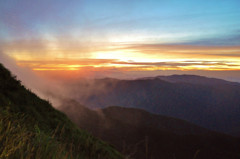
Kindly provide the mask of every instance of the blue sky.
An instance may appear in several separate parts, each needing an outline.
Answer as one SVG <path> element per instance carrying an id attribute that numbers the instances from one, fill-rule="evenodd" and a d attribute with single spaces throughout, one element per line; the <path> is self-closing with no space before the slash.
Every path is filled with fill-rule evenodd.
<path id="1" fill-rule="evenodd" d="M 222 39 L 226 38 L 230 39 L 240 35 L 240 1 L 236 0 L 207 0 L 203 1 L 185 0 L 180 1 L 176 0 L 169 1 L 165 0 L 121 0 L 117 1 L 113 0 L 87 0 L 89 1 L 77 0 L 70 1 L 62 0 L 38 0 L 34 1 L 28 0 L 0 0 L 0 28 L 1 26 L 0 37 L 2 40 L 7 39 L 30 38 L 28 37 L 41 38 L 46 34 L 56 37 L 63 35 L 76 36 L 81 36 L 84 32 L 84 36 L 94 37 L 97 42 L 103 36 L 108 39 L 114 36 L 125 35 L 134 36 L 138 33 L 141 42 L 166 43 L 193 43 L 200 40 L 203 46 L 205 41 L 207 46 L 210 39 L 215 41 L 219 39 L 221 41 L 220 45 L 224 45 Z M 240 41 L 236 38 L 232 45 L 236 44 L 236 40 Z M 231 45 L 228 41 L 225 45 Z"/>

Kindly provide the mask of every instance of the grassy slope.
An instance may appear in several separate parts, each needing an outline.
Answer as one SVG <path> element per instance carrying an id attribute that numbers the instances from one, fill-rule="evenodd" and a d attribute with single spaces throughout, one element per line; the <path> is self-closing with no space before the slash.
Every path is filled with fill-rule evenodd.
<path id="1" fill-rule="evenodd" d="M 78 158 L 101 159 L 119 159 L 124 157 L 109 145 L 90 135 L 86 132 L 77 128 L 64 114 L 54 109 L 50 103 L 37 97 L 37 96 L 23 86 L 21 84 L 16 78 L 12 77 L 11 73 L 0 64 L 0 146 L 0 158 L 67 158 Z"/>

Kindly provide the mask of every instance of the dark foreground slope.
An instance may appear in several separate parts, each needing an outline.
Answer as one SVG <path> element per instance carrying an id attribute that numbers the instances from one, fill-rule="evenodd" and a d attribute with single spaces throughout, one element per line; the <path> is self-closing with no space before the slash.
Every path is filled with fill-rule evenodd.
<path id="1" fill-rule="evenodd" d="M 165 77 L 161 76 L 153 78 L 148 78 L 133 80 L 102 79 L 95 80 L 92 85 L 92 89 L 88 89 L 88 85 L 75 84 L 72 90 L 76 89 L 70 96 L 84 105 L 100 108 L 111 105 L 117 105 L 127 107 L 132 107 L 144 109 L 150 112 L 186 120 L 194 123 L 200 126 L 213 130 L 240 136 L 240 84 L 238 83 L 230 82 L 218 79 L 208 78 L 200 76 L 184 75 L 173 76 L 167 76 Z M 82 90 L 88 90 L 87 95 L 83 98 L 82 94 L 78 96 L 77 88 L 86 88 Z"/>
<path id="2" fill-rule="evenodd" d="M 68 115 L 70 119 L 80 127 L 89 131 L 93 134 L 107 141 L 116 146 L 119 151 L 132 158 L 139 159 L 144 159 L 148 158 L 155 159 L 234 159 L 240 159 L 240 139 L 211 131 L 182 120 L 149 113 L 141 109 L 117 107 L 110 107 L 95 111 L 89 109 L 77 103 L 77 102 L 68 100 L 60 109 Z"/>
<path id="3" fill-rule="evenodd" d="M 3 159 L 7 158 L 12 159 L 21 158 L 28 159 L 42 159 L 55 158 L 60 159 L 65 158 L 98 159 L 120 159 L 124 157 L 113 148 L 107 144 L 76 127 L 64 114 L 54 109 L 48 102 L 37 97 L 37 96 L 20 84 L 20 82 L 13 77 L 8 70 L 6 70 L 0 63 L 0 158 Z"/>

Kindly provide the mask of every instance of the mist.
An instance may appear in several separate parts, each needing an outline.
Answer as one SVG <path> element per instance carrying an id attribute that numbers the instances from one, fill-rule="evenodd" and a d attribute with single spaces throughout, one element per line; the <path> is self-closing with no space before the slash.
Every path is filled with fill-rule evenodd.
<path id="1" fill-rule="evenodd" d="M 75 78 L 71 79 L 61 78 L 61 75 L 54 78 L 49 78 L 46 76 L 41 76 L 29 68 L 25 67 L 18 66 L 16 61 L 5 53 L 0 52 L 0 62 L 7 68 L 12 72 L 12 74 L 17 76 L 17 79 L 21 80 L 24 86 L 25 86 L 32 91 L 42 98 L 51 102 L 55 108 L 61 107 L 67 104 L 67 101 L 72 100 L 92 109 L 103 108 L 108 106 L 114 104 L 118 97 L 113 96 L 109 101 L 108 96 L 113 92 L 118 85 L 119 81 L 124 80 L 133 80 L 145 77 L 154 77 L 160 75 L 184 74 L 203 75 L 209 77 L 213 77 L 220 78 L 232 81 L 240 81 L 239 75 L 239 71 L 173 71 L 175 70 L 169 71 L 128 71 L 124 72 L 117 70 L 102 71 L 98 71 L 87 73 L 84 77 L 77 74 Z M 120 105 L 121 103 L 117 104 Z M 121 94 L 118 95 L 121 96 Z"/>
<path id="2" fill-rule="evenodd" d="M 94 94 L 95 95 L 102 94 L 106 89 L 106 84 L 104 83 L 98 83 L 97 85 L 93 77 L 92 79 L 86 78 L 87 79 L 79 78 L 73 80 L 73 81 L 57 79 L 47 78 L 40 76 L 30 69 L 31 68 L 26 67 L 22 67 L 18 66 L 15 60 L 9 56 L 2 52 L 0 52 L 0 63 L 2 63 L 6 68 L 10 70 L 13 75 L 17 77 L 17 79 L 21 81 L 24 86 L 29 89 L 40 97 L 48 101 L 53 104 L 54 107 L 57 108 L 63 105 L 66 100 L 73 99 L 71 100 L 76 100 L 81 103 L 81 101 L 85 101 Z"/>
<path id="3" fill-rule="evenodd" d="M 0 52 L 0 63 L 2 63 L 12 74 L 12 75 L 16 76 L 18 80 L 20 80 L 23 85 L 30 90 L 35 93 L 40 97 L 51 102 L 54 106 L 58 106 L 60 103 L 58 102 L 60 102 L 57 97 L 64 95 L 61 93 L 58 92 L 64 92 L 60 90 L 64 89 L 61 87 L 60 86 L 59 82 L 57 81 L 52 80 L 43 78 L 35 73 L 29 68 L 25 67 L 21 67 L 17 65 L 15 60 L 1 51 Z M 55 95 L 53 96 L 52 94 L 54 93 Z"/>

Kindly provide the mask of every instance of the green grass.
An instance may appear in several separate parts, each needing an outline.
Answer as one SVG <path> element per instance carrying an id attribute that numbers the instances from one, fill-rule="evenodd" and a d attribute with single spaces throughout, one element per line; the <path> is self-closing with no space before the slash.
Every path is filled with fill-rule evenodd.
<path id="1" fill-rule="evenodd" d="M 110 145 L 102 141 L 83 130 L 81 130 L 66 117 L 66 115 L 53 108 L 49 102 L 41 99 L 29 90 L 28 90 L 6 69 L 0 64 L 0 159 L 9 158 L 19 158 L 28 159 L 26 158 L 46 159 L 50 158 L 55 159 L 71 158 L 88 159 L 120 159 L 124 157 Z"/>
<path id="2" fill-rule="evenodd" d="M 24 159 L 37 158 L 35 159 L 44 158 L 60 158 L 60 159 L 72 157 L 73 155 L 71 150 L 66 147 L 66 144 L 63 144 L 55 139 L 54 133 L 50 134 L 47 134 L 40 131 L 36 124 L 31 131 L 26 127 L 28 127 L 25 123 L 27 118 L 20 114 L 15 113 L 11 113 L 7 110 L 1 110 L 0 131 L 0 143 L 1 147 L 0 150 L 0 158 L 15 158 Z"/>

